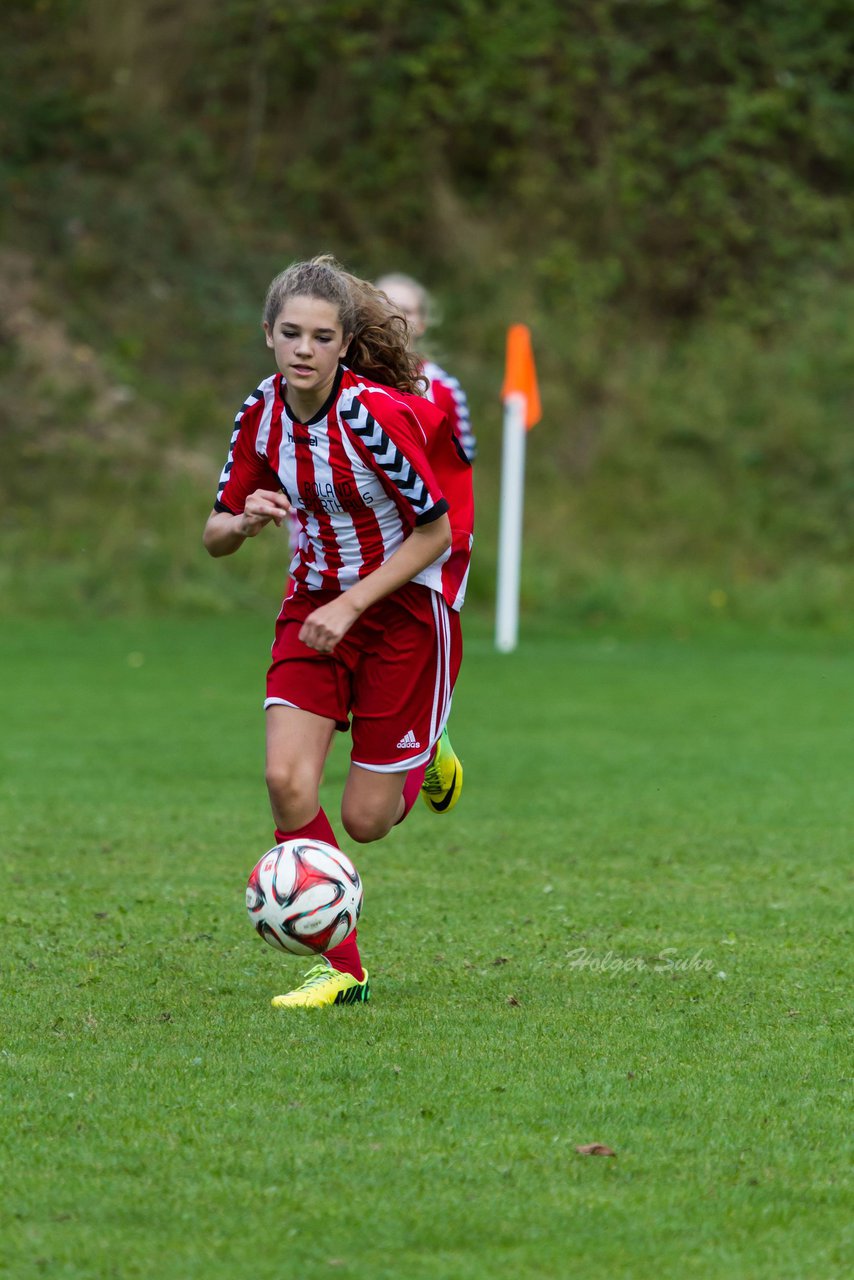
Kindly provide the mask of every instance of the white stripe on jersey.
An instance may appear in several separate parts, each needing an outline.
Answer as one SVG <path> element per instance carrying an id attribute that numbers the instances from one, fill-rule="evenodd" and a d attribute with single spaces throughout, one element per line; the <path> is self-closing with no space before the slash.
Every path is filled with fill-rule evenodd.
<path id="1" fill-rule="evenodd" d="M 352 516 L 347 512 L 326 511 L 323 516 L 342 562 L 336 574 L 339 587 L 344 590 L 357 582 L 362 561 L 361 549 Z M 327 431 L 316 431 L 316 442 L 311 451 L 312 465 L 312 480 L 318 493 L 334 494 L 336 476 L 330 461 L 330 439 Z M 329 565 L 323 553 L 320 532 L 320 520 L 314 512 L 307 512 L 309 519 L 307 531 L 319 555 L 315 563 L 315 573 L 329 571 Z M 320 586 L 320 578 L 310 574 L 306 584 Z M 302 427 L 304 431 L 311 432 L 311 427 Z"/>
<path id="2" fill-rule="evenodd" d="M 322 584 L 321 574 L 327 572 L 327 564 L 320 534 L 320 524 L 316 514 L 306 511 L 305 534 L 310 544 L 309 554 L 314 553 L 311 561 L 306 563 L 307 573 L 305 581 L 308 589 L 318 589 Z"/>
<path id="3" fill-rule="evenodd" d="M 296 456 L 295 450 L 288 437 L 293 435 L 293 423 L 283 408 L 281 420 L 281 436 L 278 454 L 278 458 L 270 458 L 270 462 L 277 474 L 285 492 L 294 506 L 298 505 L 295 496 L 297 492 L 297 479 Z"/>
<path id="4" fill-rule="evenodd" d="M 261 456 L 267 456 L 267 448 L 269 440 L 272 418 L 276 395 L 274 378 L 272 377 L 260 385 L 264 396 L 265 405 L 259 425 L 256 437 L 256 452 Z"/>

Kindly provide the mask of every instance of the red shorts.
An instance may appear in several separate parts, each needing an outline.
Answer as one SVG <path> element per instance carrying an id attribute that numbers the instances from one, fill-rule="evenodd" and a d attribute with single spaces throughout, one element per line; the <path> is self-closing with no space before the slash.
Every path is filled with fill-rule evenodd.
<path id="1" fill-rule="evenodd" d="M 461 664 L 462 644 L 459 614 L 449 608 L 441 595 L 422 585 L 409 583 L 369 608 L 348 631 L 331 654 L 319 654 L 297 638 L 304 619 L 319 606 L 334 598 L 337 593 L 321 590 L 296 594 L 285 601 L 278 619 L 267 683 L 266 706 L 288 705 L 334 720 L 338 729 L 345 730 L 352 715 L 352 762 L 379 773 L 404 771 L 426 762 L 449 717 L 452 691 Z"/>

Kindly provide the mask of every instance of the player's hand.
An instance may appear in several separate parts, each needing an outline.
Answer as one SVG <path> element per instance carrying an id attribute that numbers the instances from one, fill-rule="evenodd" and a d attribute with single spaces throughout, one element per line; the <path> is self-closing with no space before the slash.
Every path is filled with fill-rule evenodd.
<path id="1" fill-rule="evenodd" d="M 293 507 L 283 492 L 258 490 L 249 495 L 245 503 L 240 531 L 244 537 L 254 537 L 271 521 L 279 528 Z"/>
<path id="2" fill-rule="evenodd" d="M 300 641 L 321 653 L 330 653 L 360 615 L 360 610 L 349 601 L 345 594 L 318 608 L 308 616 L 302 626 L 299 635 Z"/>

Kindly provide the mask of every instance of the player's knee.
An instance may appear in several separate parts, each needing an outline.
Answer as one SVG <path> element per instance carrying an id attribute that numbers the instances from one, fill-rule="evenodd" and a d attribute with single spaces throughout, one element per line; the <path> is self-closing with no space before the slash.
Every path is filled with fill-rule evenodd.
<path id="1" fill-rule="evenodd" d="M 342 809 L 342 823 L 348 835 L 357 843 L 369 843 L 383 838 L 388 832 L 391 826 L 388 815 L 380 811 L 371 811 L 363 807 L 355 810 L 345 805 Z"/>
<path id="2" fill-rule="evenodd" d="M 266 781 L 272 809 L 277 825 L 286 829 L 300 826 L 311 820 L 317 811 L 318 799 L 316 780 L 310 772 L 302 768 L 295 762 L 268 762 L 266 770 Z"/>

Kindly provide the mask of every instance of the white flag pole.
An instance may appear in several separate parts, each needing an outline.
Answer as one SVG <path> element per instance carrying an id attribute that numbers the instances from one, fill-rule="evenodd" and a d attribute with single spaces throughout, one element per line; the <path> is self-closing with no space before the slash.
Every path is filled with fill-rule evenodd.
<path id="1" fill-rule="evenodd" d="M 526 396 L 520 392 L 506 396 L 504 407 L 497 591 L 495 645 L 499 652 L 512 652 L 517 647 L 519 607 L 526 438 Z"/>

